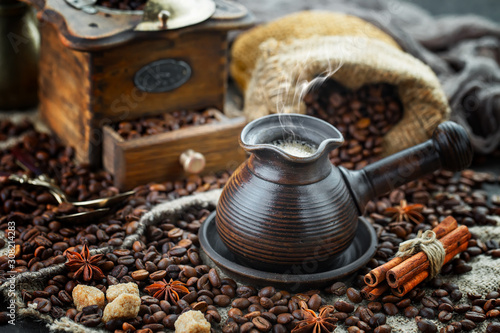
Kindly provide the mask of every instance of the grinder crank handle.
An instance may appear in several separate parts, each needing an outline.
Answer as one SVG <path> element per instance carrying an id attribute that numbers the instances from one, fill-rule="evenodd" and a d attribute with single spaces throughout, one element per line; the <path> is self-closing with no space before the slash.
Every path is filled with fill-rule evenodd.
<path id="1" fill-rule="evenodd" d="M 370 165 L 359 171 L 350 171 L 340 167 L 357 204 L 360 214 L 362 214 L 367 202 L 398 187 L 442 168 L 451 171 L 462 171 L 471 164 L 473 153 L 471 142 L 468 134 L 462 126 L 450 121 L 446 121 L 440 124 L 435 130 L 430 140 L 387 157 Z"/>

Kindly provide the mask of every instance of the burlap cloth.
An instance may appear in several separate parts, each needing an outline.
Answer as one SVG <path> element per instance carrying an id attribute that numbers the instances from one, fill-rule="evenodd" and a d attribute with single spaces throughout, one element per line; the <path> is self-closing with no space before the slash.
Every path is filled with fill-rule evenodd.
<path id="1" fill-rule="evenodd" d="M 97 332 L 106 332 L 102 329 L 88 328 L 74 322 L 65 317 L 55 320 L 50 316 L 42 314 L 36 310 L 28 307 L 21 299 L 20 290 L 24 289 L 31 290 L 38 290 L 44 287 L 44 283 L 53 276 L 61 273 L 64 269 L 64 263 L 56 266 L 43 269 L 35 273 L 26 272 L 16 277 L 16 296 L 17 316 L 22 317 L 31 317 L 43 321 L 51 331 L 60 331 L 86 333 Z M 207 192 L 185 197 L 158 205 L 142 217 L 136 234 L 127 237 L 120 248 L 131 248 L 134 241 L 138 239 L 145 231 L 147 226 L 161 223 L 168 218 L 174 221 L 180 217 L 182 212 L 191 207 L 205 207 L 214 208 L 222 190 L 214 190 Z M 480 255 L 472 259 L 470 263 L 473 268 L 470 272 L 457 276 L 449 275 L 442 278 L 447 282 L 456 283 L 465 296 L 468 292 L 478 293 L 483 295 L 500 287 L 500 267 L 498 260 L 485 255 Z M 406 318 L 401 314 L 394 316 L 388 316 L 387 321 L 393 328 L 393 332 L 417 332 L 415 320 Z M 500 227 L 495 226 L 470 227 L 471 232 L 475 233 L 481 240 L 486 241 L 492 239 L 500 240 Z M 323 294 L 324 299 L 328 304 L 332 304 L 338 299 L 348 300 L 345 296 L 340 297 Z M 225 322 L 229 308 L 218 309 L 222 317 L 221 325 Z M 8 300 L 8 284 L 0 286 L 0 290 Z M 205 263 L 211 266 L 216 267 L 202 251 L 202 257 Z M 479 325 L 475 332 L 484 332 L 488 321 Z M 111 248 L 103 248 L 92 252 L 105 253 L 111 251 Z M 348 332 L 344 327 L 338 327 L 335 332 Z M 440 327 L 444 326 L 439 321 L 433 320 Z M 461 318 L 463 316 L 454 315 L 454 320 Z M 220 271 L 221 276 L 226 276 Z M 427 290 L 429 295 L 432 291 Z M 344 281 L 349 284 L 349 280 Z"/>

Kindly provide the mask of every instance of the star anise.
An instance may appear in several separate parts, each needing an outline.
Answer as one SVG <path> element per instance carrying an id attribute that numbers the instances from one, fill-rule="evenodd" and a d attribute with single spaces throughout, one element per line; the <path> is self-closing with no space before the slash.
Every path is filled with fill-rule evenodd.
<path id="1" fill-rule="evenodd" d="M 412 221 L 416 224 L 419 224 L 425 220 L 421 212 L 423 210 L 424 206 L 420 204 L 416 204 L 408 205 L 406 200 L 401 200 L 399 206 L 391 207 L 385 209 L 384 213 L 388 215 L 392 215 L 392 220 L 394 221 L 400 222 L 404 221 L 408 222 Z"/>
<path id="2" fill-rule="evenodd" d="M 171 278 L 168 284 L 164 278 L 163 281 L 158 281 L 151 285 L 145 288 L 148 293 L 159 300 L 163 299 L 168 301 L 176 305 L 181 296 L 190 293 L 186 285 L 186 284 L 180 281 L 173 281 Z"/>
<path id="3" fill-rule="evenodd" d="M 91 256 L 87 244 L 84 244 L 81 253 L 70 251 L 66 251 L 66 256 L 68 260 L 65 265 L 69 270 L 74 272 L 73 277 L 75 280 L 82 276 L 85 282 L 89 282 L 93 280 L 102 280 L 105 276 L 101 269 L 97 265 L 99 261 L 103 258 L 103 254 Z"/>
<path id="4" fill-rule="evenodd" d="M 332 309 L 331 307 L 326 306 L 320 309 L 319 316 L 313 310 L 303 307 L 302 310 L 303 318 L 292 331 L 292 333 L 329 333 L 334 331 L 337 326 L 336 323 L 338 319 L 334 317 L 331 317 Z"/>

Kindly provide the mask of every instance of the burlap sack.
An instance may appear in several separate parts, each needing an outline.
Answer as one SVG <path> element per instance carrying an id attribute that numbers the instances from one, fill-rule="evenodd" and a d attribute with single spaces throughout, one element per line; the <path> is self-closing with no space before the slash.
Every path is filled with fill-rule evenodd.
<path id="1" fill-rule="evenodd" d="M 378 28 L 362 19 L 354 16 L 334 12 L 318 11 L 305 11 L 292 14 L 266 24 L 260 25 L 240 35 L 235 41 L 231 50 L 232 60 L 230 64 L 230 69 L 232 76 L 242 91 L 245 91 L 251 78 L 254 67 L 260 55 L 259 45 L 270 38 L 280 41 L 289 41 L 293 39 L 299 39 L 308 38 L 315 35 L 324 36 L 332 35 L 345 36 L 362 36 L 381 40 L 392 46 L 399 48 L 398 44 L 388 35 Z"/>
<path id="2" fill-rule="evenodd" d="M 399 95 L 404 108 L 404 113 L 400 122 L 394 126 L 384 138 L 384 154 L 391 154 L 422 142 L 429 138 L 437 125 L 449 117 L 450 109 L 445 95 L 436 76 L 428 66 L 412 56 L 379 40 L 365 37 L 339 36 L 316 36 L 306 39 L 298 39 L 288 42 L 281 42 L 271 39 L 261 44 L 261 54 L 246 91 L 244 112 L 250 120 L 272 113 L 282 112 L 287 113 L 305 113 L 305 105 L 302 99 L 303 94 L 312 86 L 311 82 L 317 77 L 332 78 L 351 89 L 357 89 L 366 84 L 387 83 L 397 86 Z M 314 84 L 320 84 L 321 80 L 316 79 Z"/>

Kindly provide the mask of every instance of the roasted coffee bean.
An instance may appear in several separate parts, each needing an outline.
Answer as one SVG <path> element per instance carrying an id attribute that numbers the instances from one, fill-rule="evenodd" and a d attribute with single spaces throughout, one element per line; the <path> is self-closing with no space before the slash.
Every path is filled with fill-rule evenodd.
<path id="1" fill-rule="evenodd" d="M 233 319 L 233 320 L 239 324 L 242 324 L 248 322 L 248 319 L 244 317 L 242 312 L 240 309 L 236 308 L 231 308 L 228 312 L 228 316 Z"/>
<path id="2" fill-rule="evenodd" d="M 363 321 L 359 321 L 357 324 L 357 325 L 361 330 L 367 332 L 365 331 L 370 331 L 371 329 L 371 328 L 368 323 L 367 323 Z"/>
<path id="3" fill-rule="evenodd" d="M 353 288 L 348 288 L 346 292 L 348 298 L 354 303 L 360 303 L 363 299 L 360 292 L 357 290 Z"/>
<path id="4" fill-rule="evenodd" d="M 256 326 L 251 322 L 246 322 L 240 326 L 240 333 L 248 333 Z"/>
<path id="5" fill-rule="evenodd" d="M 476 324 L 472 321 L 468 319 L 464 319 L 460 321 L 461 326 L 464 331 L 470 331 L 476 328 Z"/>
<path id="6" fill-rule="evenodd" d="M 363 321 L 367 323 L 369 322 L 370 318 L 374 315 L 372 311 L 365 307 L 362 307 L 359 311 L 359 318 Z"/>
<path id="7" fill-rule="evenodd" d="M 149 277 L 149 273 L 147 270 L 143 269 L 139 270 L 138 270 L 131 273 L 130 274 L 134 280 L 138 281 L 142 281 L 148 278 Z"/>
<path id="8" fill-rule="evenodd" d="M 345 325 L 350 326 L 356 326 L 357 324 L 360 320 L 358 317 L 354 316 L 349 316 L 351 317 L 346 318 L 344 322 Z"/>
<path id="9" fill-rule="evenodd" d="M 251 286 L 241 286 L 236 289 L 236 295 L 241 298 L 247 298 L 257 294 L 257 292 L 255 288 Z"/>
<path id="10" fill-rule="evenodd" d="M 266 319 L 260 316 L 258 316 L 254 318 L 253 317 L 252 322 L 257 330 L 258 329 L 261 332 L 267 332 L 272 329 L 272 324 Z"/>
<path id="11" fill-rule="evenodd" d="M 472 301 L 472 305 L 475 306 L 481 307 L 481 308 L 486 304 L 487 300 L 483 299 L 476 299 Z"/>
<path id="12" fill-rule="evenodd" d="M 452 313 L 451 313 L 447 311 L 441 311 L 440 313 L 439 311 L 438 317 L 439 321 L 445 323 L 451 320 L 452 318 Z"/>
<path id="13" fill-rule="evenodd" d="M 404 309 L 404 315 L 408 318 L 412 318 L 416 317 L 419 313 L 419 311 L 416 307 L 412 306 L 408 306 L 408 307 Z"/>
<path id="14" fill-rule="evenodd" d="M 489 323 L 486 329 L 486 333 L 499 333 L 500 331 L 500 323 L 498 322 L 491 322 L 493 323 Z"/>
<path id="15" fill-rule="evenodd" d="M 445 311 L 449 312 L 453 312 L 454 311 L 454 307 L 451 304 L 447 303 L 443 303 L 441 304 L 440 304 L 438 308 L 438 312 Z"/>
<path id="16" fill-rule="evenodd" d="M 419 314 L 422 317 L 429 319 L 434 319 L 436 315 L 436 311 L 435 310 L 431 308 L 424 307 L 420 309 Z"/>
<path id="17" fill-rule="evenodd" d="M 374 327 L 374 328 L 385 324 L 386 322 L 386 316 L 382 313 L 377 313 L 370 317 L 370 318 L 368 322 L 370 326 Z"/>
<path id="18" fill-rule="evenodd" d="M 237 323 L 230 321 L 228 321 L 222 328 L 222 332 L 225 333 L 238 333 L 239 331 L 239 327 Z"/>
<path id="19" fill-rule="evenodd" d="M 342 300 L 339 300 L 334 303 L 334 305 L 335 309 L 340 312 L 349 313 L 353 312 L 354 310 L 354 305 L 353 305 Z"/>
<path id="20" fill-rule="evenodd" d="M 277 316 L 277 322 L 280 324 L 285 325 L 291 322 L 294 318 L 292 314 L 288 313 L 282 313 L 278 315 Z"/>
<path id="21" fill-rule="evenodd" d="M 363 331 L 358 327 L 356 326 L 350 326 L 350 328 L 349 326 L 347 330 L 348 332 L 349 333 L 359 333 Z"/>
<path id="22" fill-rule="evenodd" d="M 267 286 L 269 287 L 265 287 L 260 290 L 259 289 L 258 296 L 260 297 L 264 297 L 271 298 L 276 292 L 275 288 L 271 286 Z"/>
<path id="23" fill-rule="evenodd" d="M 383 297 L 382 300 L 383 303 L 397 303 L 401 301 L 401 298 L 398 297 L 393 295 L 387 295 Z"/>
<path id="24" fill-rule="evenodd" d="M 494 308 L 496 303 L 497 303 L 495 299 L 489 299 L 484 305 L 483 307 L 484 311 L 488 311 Z"/>
<path id="25" fill-rule="evenodd" d="M 165 325 L 160 324 L 156 323 L 152 323 L 152 324 L 143 325 L 142 329 L 149 329 L 154 332 L 159 331 L 163 329 Z"/>
<path id="26" fill-rule="evenodd" d="M 252 312 L 258 311 L 259 312 L 263 312 L 267 310 L 259 304 L 252 304 L 248 307 L 247 311 Z"/>
<path id="27" fill-rule="evenodd" d="M 280 315 L 279 314 L 288 312 L 288 307 L 286 306 L 280 305 L 282 306 L 275 306 L 270 309 L 269 308 L 269 313 L 270 312 L 276 315 Z"/>
<path id="28" fill-rule="evenodd" d="M 336 312 L 330 315 L 332 316 L 332 317 L 337 319 L 340 323 L 341 322 L 345 321 L 348 317 L 349 315 L 347 313 L 343 312 Z"/>
<path id="29" fill-rule="evenodd" d="M 229 297 L 230 298 L 234 298 L 236 294 L 235 288 L 229 285 L 222 285 L 220 289 L 222 294 L 223 294 Z"/>
<path id="30" fill-rule="evenodd" d="M 339 296 L 341 296 L 345 294 L 347 290 L 347 286 L 342 282 L 336 282 L 329 287 L 325 289 L 325 292 Z"/>
<path id="31" fill-rule="evenodd" d="M 489 318 L 496 318 L 500 317 L 500 310 L 498 309 L 493 309 L 489 310 L 486 314 L 486 317 Z"/>
<path id="32" fill-rule="evenodd" d="M 47 299 L 43 298 L 36 298 L 33 300 L 33 304 L 36 304 L 37 310 L 42 313 L 49 313 L 52 307 L 52 306 L 51 302 Z"/>
<path id="33" fill-rule="evenodd" d="M 380 312 L 382 309 L 382 303 L 378 302 L 369 302 L 367 305 L 367 306 L 373 313 Z"/>
<path id="34" fill-rule="evenodd" d="M 436 326 L 432 321 L 426 319 L 422 319 L 418 321 L 417 322 L 417 326 L 420 331 L 424 333 L 433 333 L 438 332 L 438 330 Z"/>
<path id="35" fill-rule="evenodd" d="M 392 331 L 392 327 L 390 325 L 384 324 L 379 326 L 374 329 L 374 333 L 390 333 Z"/>
<path id="36" fill-rule="evenodd" d="M 462 330 L 462 324 L 460 322 L 456 321 L 455 322 L 451 322 L 448 326 L 450 326 L 454 327 L 454 331 L 457 333 L 461 332 Z"/>
<path id="37" fill-rule="evenodd" d="M 214 297 L 214 302 L 217 306 L 224 307 L 228 306 L 231 302 L 231 298 L 226 295 L 218 295 Z"/>
<path id="38" fill-rule="evenodd" d="M 459 304 L 454 306 L 454 311 L 460 314 L 465 313 L 471 309 L 472 308 L 471 305 L 467 304 Z"/>
<path id="39" fill-rule="evenodd" d="M 101 322 L 101 318 L 103 317 L 99 314 L 86 314 L 88 315 L 83 315 L 80 319 L 80 324 L 81 324 L 88 327 L 94 327 L 98 326 Z"/>
<path id="40" fill-rule="evenodd" d="M 277 316 L 274 314 L 270 312 L 266 311 L 267 312 L 262 312 L 261 315 L 264 319 L 268 320 L 271 324 L 273 324 L 277 322 Z"/>
<path id="41" fill-rule="evenodd" d="M 482 322 L 486 319 L 486 315 L 484 313 L 480 313 L 472 311 L 469 311 L 465 313 L 465 318 L 474 322 Z"/>
<path id="42" fill-rule="evenodd" d="M 405 299 L 404 299 L 396 303 L 396 306 L 401 309 L 410 306 L 411 302 L 412 301 L 408 298 L 407 298 Z"/>
<path id="43" fill-rule="evenodd" d="M 421 303 L 426 307 L 432 308 L 436 308 L 440 305 L 439 304 L 435 298 L 428 296 L 426 296 L 422 298 Z"/>
<path id="44" fill-rule="evenodd" d="M 435 297 L 444 297 L 449 295 L 448 291 L 447 291 L 443 289 L 437 289 L 432 292 L 432 296 Z"/>
<path id="45" fill-rule="evenodd" d="M 477 306 L 473 306 L 471 309 L 472 312 L 476 312 L 479 313 L 484 314 L 485 312 L 482 307 Z"/>
<path id="46" fill-rule="evenodd" d="M 449 296 L 451 300 L 455 301 L 455 302 L 459 301 L 462 297 L 462 292 L 461 294 L 460 290 L 456 289 L 452 291 Z"/>
<path id="47" fill-rule="evenodd" d="M 393 316 L 395 315 L 399 312 L 397 306 L 392 303 L 386 303 L 382 305 L 384 306 L 383 307 L 384 311 L 387 315 Z"/>
<path id="48" fill-rule="evenodd" d="M 319 311 L 318 310 L 322 304 L 322 298 L 317 294 L 313 294 L 307 303 L 309 308 L 315 311 Z"/>

